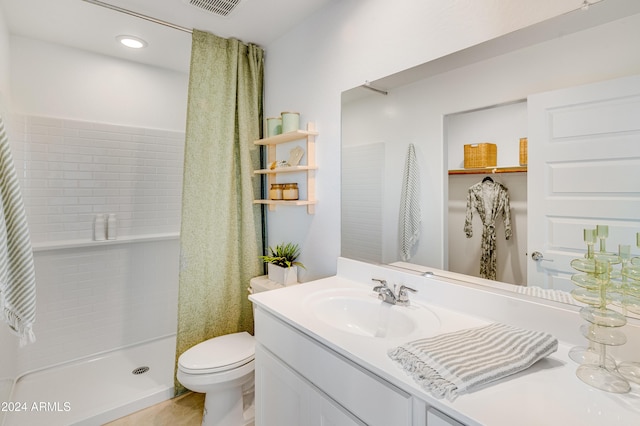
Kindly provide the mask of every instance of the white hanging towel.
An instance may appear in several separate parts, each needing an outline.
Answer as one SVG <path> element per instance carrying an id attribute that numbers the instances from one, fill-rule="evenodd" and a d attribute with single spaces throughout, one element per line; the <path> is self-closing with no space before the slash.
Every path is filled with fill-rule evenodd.
<path id="1" fill-rule="evenodd" d="M 23 201 L 9 145 L 2 118 L 0 116 L 0 316 L 9 326 L 10 330 L 20 338 L 20 346 L 36 340 L 32 329 L 35 319 L 36 293 L 34 261 Z"/>
<path id="2" fill-rule="evenodd" d="M 421 217 L 420 198 L 420 189 L 419 172 L 414 145 L 409 143 L 402 184 L 400 212 L 400 245 L 401 257 L 403 261 L 407 261 L 412 257 L 411 252 L 413 248 L 418 242 L 420 234 Z"/>

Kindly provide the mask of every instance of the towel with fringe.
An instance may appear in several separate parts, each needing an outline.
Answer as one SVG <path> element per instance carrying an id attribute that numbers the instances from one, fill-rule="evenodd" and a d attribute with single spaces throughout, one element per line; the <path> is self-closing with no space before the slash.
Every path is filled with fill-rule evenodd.
<path id="1" fill-rule="evenodd" d="M 401 257 L 404 262 L 411 258 L 411 250 L 419 240 L 421 219 L 420 198 L 419 174 L 414 145 L 409 144 L 403 177 L 402 186 L 400 212 L 400 241 Z"/>
<path id="2" fill-rule="evenodd" d="M 20 346 L 36 340 L 32 329 L 35 319 L 35 307 L 36 293 L 34 261 L 24 206 L 5 128 L 0 116 L 0 316 L 9 326 L 10 330 L 20 338 Z"/>
<path id="3" fill-rule="evenodd" d="M 526 369 L 539 360 L 556 351 L 558 347 L 558 340 L 548 333 L 527 330 L 499 323 L 495 323 L 485 326 L 468 329 L 414 341 L 389 350 L 388 354 L 391 359 L 397 362 L 418 384 L 438 398 L 444 397 L 452 401 L 460 394 Z"/>
<path id="4" fill-rule="evenodd" d="M 521 286 L 517 285 L 519 286 L 515 286 L 515 292 L 518 293 L 532 296 L 545 299 L 573 305 L 580 305 L 573 297 L 570 292 L 565 291 L 556 289 L 545 289 L 540 287 L 534 286 Z"/>

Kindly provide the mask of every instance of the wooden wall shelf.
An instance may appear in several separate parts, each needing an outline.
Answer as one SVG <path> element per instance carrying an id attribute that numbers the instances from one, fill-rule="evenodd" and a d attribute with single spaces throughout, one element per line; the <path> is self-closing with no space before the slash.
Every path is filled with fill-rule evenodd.
<path id="1" fill-rule="evenodd" d="M 318 166 L 294 166 L 290 167 L 284 167 L 273 169 L 266 169 L 254 170 L 254 174 L 272 174 L 289 173 L 303 171 L 312 170 L 316 170 Z"/>
<path id="2" fill-rule="evenodd" d="M 309 136 L 317 136 L 319 133 L 313 129 L 313 123 L 310 123 L 307 130 L 298 130 L 286 133 L 281 134 L 266 138 L 254 141 L 254 145 L 275 145 L 294 141 L 307 138 Z"/>
<path id="3" fill-rule="evenodd" d="M 257 145 L 262 145 L 267 147 L 267 163 L 270 164 L 276 160 L 276 145 L 289 142 L 305 139 L 306 145 L 307 165 L 303 165 L 290 167 L 285 167 L 274 169 L 264 169 L 254 170 L 254 174 L 262 175 L 266 175 L 267 185 L 267 194 L 272 184 L 276 182 L 276 176 L 283 173 L 306 172 L 307 200 L 276 200 L 264 199 L 254 200 L 254 203 L 267 205 L 270 211 L 275 210 L 277 205 L 302 206 L 307 206 L 307 212 L 314 215 L 316 202 L 315 195 L 315 171 L 317 167 L 315 163 L 315 136 L 319 135 L 315 128 L 315 123 L 307 123 L 307 130 L 298 130 L 262 139 L 253 142 Z"/>
<path id="4" fill-rule="evenodd" d="M 480 174 L 507 173 L 527 173 L 527 166 L 509 166 L 507 167 L 489 167 L 485 168 L 463 169 L 459 169 L 449 170 L 448 173 L 450 175 L 457 175 Z"/>
<path id="5" fill-rule="evenodd" d="M 279 205 L 287 205 L 298 206 L 305 205 L 309 206 L 315 204 L 315 201 L 303 200 L 256 200 L 253 202 L 257 204 L 274 205 L 272 206 Z"/>

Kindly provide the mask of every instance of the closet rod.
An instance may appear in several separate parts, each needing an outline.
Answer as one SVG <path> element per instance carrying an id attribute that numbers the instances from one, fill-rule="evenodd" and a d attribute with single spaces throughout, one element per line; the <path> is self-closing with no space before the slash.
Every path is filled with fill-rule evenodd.
<path id="1" fill-rule="evenodd" d="M 158 24 L 189 33 L 193 33 L 193 30 L 188 28 L 184 27 L 165 21 L 142 14 L 97 0 L 82 0 L 82 1 L 116 11 L 122 13 Z"/>

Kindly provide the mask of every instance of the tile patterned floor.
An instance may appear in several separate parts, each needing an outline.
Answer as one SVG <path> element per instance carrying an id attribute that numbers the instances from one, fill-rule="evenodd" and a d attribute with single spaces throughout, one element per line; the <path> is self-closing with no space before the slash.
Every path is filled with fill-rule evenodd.
<path id="1" fill-rule="evenodd" d="M 202 417 L 204 402 L 204 394 L 200 393 L 187 393 L 176 398 L 171 399 L 147 408 L 122 418 L 106 424 L 105 426 L 199 426 L 202 421 Z"/>

